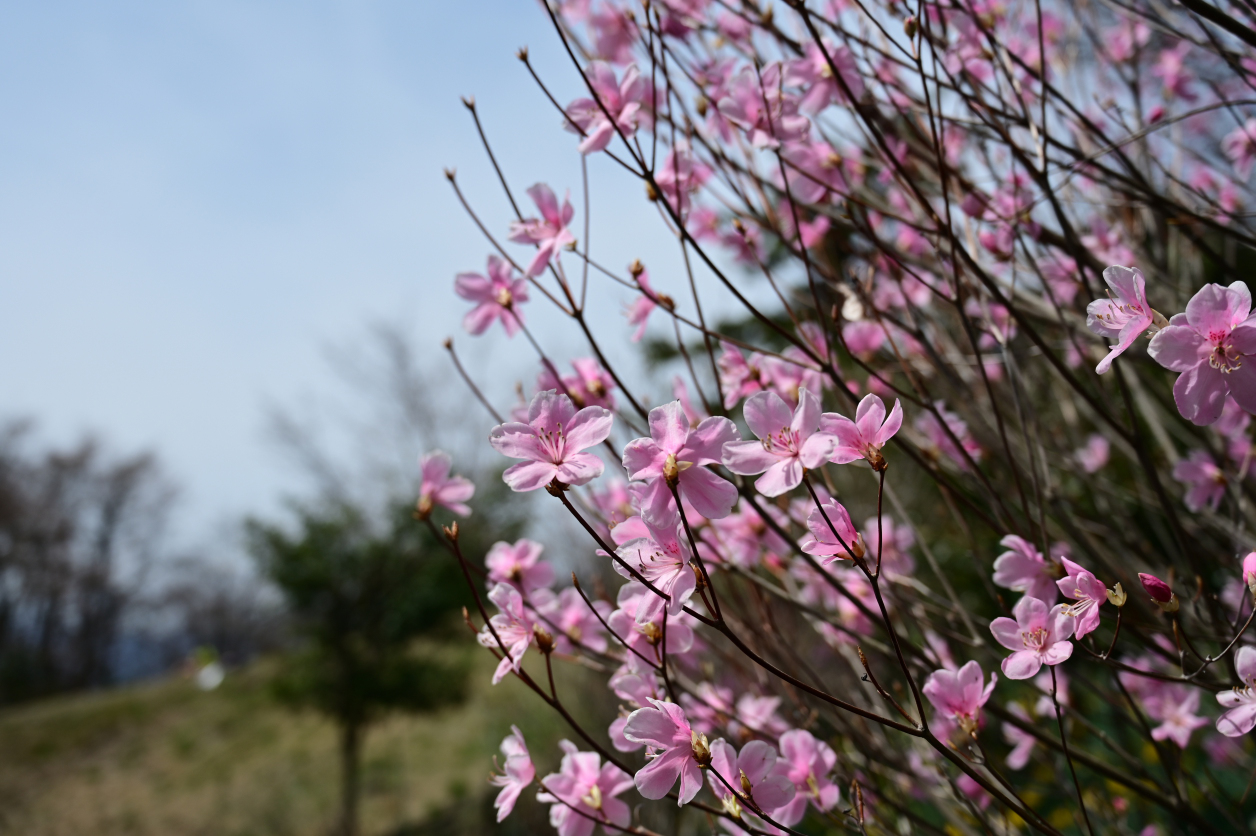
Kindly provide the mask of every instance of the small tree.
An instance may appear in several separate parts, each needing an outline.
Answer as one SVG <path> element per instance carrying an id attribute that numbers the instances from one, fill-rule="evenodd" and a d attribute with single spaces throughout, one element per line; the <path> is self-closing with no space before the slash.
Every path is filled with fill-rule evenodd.
<path id="1" fill-rule="evenodd" d="M 247 524 L 251 550 L 264 574 L 282 590 L 305 645 L 288 658 L 276 685 L 280 697 L 292 705 L 311 706 L 331 717 L 339 725 L 342 774 L 342 803 L 337 832 L 343 836 L 356 834 L 360 752 L 367 726 L 383 713 L 392 710 L 423 712 L 463 699 L 467 672 L 462 663 L 435 658 L 430 649 L 416 648 L 416 638 L 437 635 L 450 621 L 451 611 L 460 608 L 469 596 L 456 564 L 442 551 L 428 530 L 413 521 L 409 507 L 399 507 L 385 526 L 373 526 L 362 511 L 344 504 L 301 510 L 296 532 L 253 520 Z"/>

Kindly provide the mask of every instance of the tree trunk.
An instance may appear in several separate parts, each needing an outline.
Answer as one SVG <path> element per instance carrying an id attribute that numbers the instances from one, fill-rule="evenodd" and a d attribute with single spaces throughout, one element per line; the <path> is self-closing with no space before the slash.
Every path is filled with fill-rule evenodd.
<path id="1" fill-rule="evenodd" d="M 338 836 L 357 836 L 358 830 L 359 759 L 362 729 L 361 724 L 351 721 L 341 725 L 341 752 L 342 790 L 340 822 L 337 831 Z"/>

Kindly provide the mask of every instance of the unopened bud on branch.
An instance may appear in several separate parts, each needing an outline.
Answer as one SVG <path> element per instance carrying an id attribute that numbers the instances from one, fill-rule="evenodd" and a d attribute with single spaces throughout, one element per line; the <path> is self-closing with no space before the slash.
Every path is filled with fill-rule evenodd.
<path id="1" fill-rule="evenodd" d="M 1178 611 L 1180 605 L 1174 593 L 1167 583 L 1155 576 L 1139 572 L 1139 579 L 1148 595 L 1164 612 L 1171 613 Z"/>
<path id="2" fill-rule="evenodd" d="M 1107 600 L 1114 606 L 1118 608 L 1122 607 L 1126 602 L 1127 596 L 1120 582 L 1117 582 L 1113 588 L 1106 591 Z"/>

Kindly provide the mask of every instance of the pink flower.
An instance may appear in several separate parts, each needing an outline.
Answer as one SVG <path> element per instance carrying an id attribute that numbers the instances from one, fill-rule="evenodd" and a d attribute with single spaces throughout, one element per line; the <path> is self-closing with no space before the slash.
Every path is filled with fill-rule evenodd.
<path id="1" fill-rule="evenodd" d="M 776 391 L 791 409 L 798 404 L 800 390 L 806 389 L 812 392 L 821 392 L 823 387 L 823 379 L 817 369 L 811 367 L 809 358 L 796 346 L 790 346 L 783 351 L 781 357 L 765 357 L 762 362 L 765 375 L 772 389 Z"/>
<path id="2" fill-rule="evenodd" d="M 567 106 L 566 115 L 570 121 L 566 127 L 570 130 L 577 128 L 585 134 L 578 147 L 582 154 L 604 150 L 615 136 L 617 128 L 626 137 L 632 137 L 637 129 L 642 97 L 645 93 L 645 85 L 635 64 L 625 70 L 622 80 L 617 82 L 614 69 L 604 62 L 592 62 L 586 70 L 586 77 L 597 99 L 579 98 Z"/>
<path id="3" fill-rule="evenodd" d="M 1172 474 L 1174 479 L 1188 485 L 1188 490 L 1183 500 L 1191 511 L 1198 511 L 1206 506 L 1215 511 L 1224 495 L 1228 481 L 1221 468 L 1217 466 L 1208 452 L 1204 450 L 1192 450 L 1187 457 L 1175 463 Z"/>
<path id="4" fill-rule="evenodd" d="M 1110 452 L 1110 444 L 1106 438 L 1099 434 L 1091 434 L 1088 438 L 1085 446 L 1075 451 L 1074 456 L 1085 473 L 1092 474 L 1103 468 L 1108 463 Z"/>
<path id="5" fill-rule="evenodd" d="M 799 404 L 793 414 L 775 392 L 760 392 L 747 399 L 743 411 L 746 422 L 759 441 L 730 441 L 723 446 L 723 464 L 738 475 L 765 474 L 755 482 L 756 488 L 767 497 L 777 496 L 795 488 L 801 483 L 805 470 L 821 467 L 832 454 L 838 439 L 831 434 L 820 430 L 821 409 L 819 400 L 804 388 L 799 395 Z"/>
<path id="6" fill-rule="evenodd" d="M 752 67 L 745 67 L 729 82 L 727 95 L 717 103 L 718 112 L 726 119 L 746 132 L 752 146 L 758 149 L 779 147 L 781 143 L 801 139 L 806 136 L 810 126 L 809 120 L 799 113 L 799 102 L 796 96 L 781 91 L 781 64 L 773 63 L 758 71 Z"/>
<path id="7" fill-rule="evenodd" d="M 451 460 L 448 454 L 438 450 L 423 455 L 420 459 L 421 482 L 416 511 L 421 518 L 426 518 L 437 505 L 464 517 L 468 516 L 472 510 L 464 503 L 474 495 L 475 487 L 472 482 L 464 477 L 450 476 Z"/>
<path id="8" fill-rule="evenodd" d="M 933 405 L 942 418 L 942 422 L 931 412 L 924 412 L 917 416 L 914 422 L 915 429 L 926 437 L 928 444 L 928 452 L 935 457 L 944 456 L 950 459 L 960 470 L 965 471 L 969 468 L 968 460 L 979 461 L 982 455 L 981 446 L 971 437 L 966 423 L 956 414 L 946 409 L 943 401 L 938 401 Z M 952 440 L 952 435 L 959 440 L 963 453 Z"/>
<path id="9" fill-rule="evenodd" d="M 978 728 L 981 708 L 988 700 L 997 682 L 997 675 L 992 673 L 988 684 L 983 684 L 983 673 L 979 664 L 972 659 L 957 671 L 947 670 L 938 670 L 929 675 L 921 691 L 948 722 L 953 722 L 967 734 L 971 734 Z"/>
<path id="10" fill-rule="evenodd" d="M 623 465 L 630 479 L 647 482 L 647 486 L 641 498 L 643 517 L 663 520 L 677 513 L 670 486 L 674 484 L 680 496 L 692 505 L 697 512 L 708 519 L 728 516 L 737 498 L 737 488 L 705 466 L 719 463 L 724 445 L 739 438 L 736 427 L 728 418 L 715 416 L 704 419 L 694 429 L 679 400 L 651 409 L 648 419 L 651 437 L 633 440 L 624 448 Z"/>
<path id="11" fill-rule="evenodd" d="M 847 511 L 843 505 L 832 499 L 827 499 L 807 516 L 807 526 L 810 533 L 803 536 L 798 544 L 801 550 L 808 554 L 825 557 L 820 565 L 827 565 L 839 559 L 851 559 L 864 556 L 864 547 Z M 847 546 L 855 552 L 852 556 L 847 550 Z"/>
<path id="12" fill-rule="evenodd" d="M 1256 162 L 1256 118 L 1249 118 L 1244 124 L 1228 134 L 1222 141 L 1222 147 L 1225 154 L 1232 162 L 1240 179 L 1245 181 L 1250 176 L 1253 166 Z"/>
<path id="13" fill-rule="evenodd" d="M 592 601 L 592 610 L 574 587 L 566 587 L 557 595 L 544 588 L 536 590 L 532 601 L 538 613 L 544 616 L 547 624 L 552 625 L 558 632 L 553 635 L 557 652 L 571 653 L 574 645 L 578 644 L 596 653 L 605 653 L 608 644 L 602 624 L 598 617 L 607 618 L 611 612 L 611 604 L 601 600 Z"/>
<path id="14" fill-rule="evenodd" d="M 564 753 L 559 772 L 547 775 L 540 781 L 545 790 L 537 795 L 538 801 L 551 804 L 550 822 L 560 836 L 591 836 L 597 820 L 615 826 L 603 828 L 608 833 L 619 833 L 630 824 L 631 814 L 629 805 L 615 797 L 632 786 L 632 779 L 612 763 L 601 764 L 600 756 L 595 752 L 581 752 L 570 741 L 564 740 L 558 743 Z"/>
<path id="15" fill-rule="evenodd" d="M 1180 684 L 1156 682 L 1144 702 L 1149 715 L 1161 724 L 1151 731 L 1152 738 L 1157 741 L 1170 739 L 1186 750 L 1194 730 L 1208 724 L 1208 719 L 1195 714 L 1199 707 L 1200 691 Z"/>
<path id="16" fill-rule="evenodd" d="M 885 443 L 898 432 L 902 422 L 901 403 L 897 400 L 887 419 L 884 405 L 881 399 L 870 393 L 859 402 L 854 421 L 837 413 L 825 413 L 821 418 L 821 429 L 837 437 L 837 445 L 830 459 L 834 463 L 847 463 L 866 458 L 876 469 L 884 469 L 884 460 L 880 452 Z"/>
<path id="17" fill-rule="evenodd" d="M 494 255 L 489 255 L 487 265 L 488 276 L 467 272 L 456 275 L 455 292 L 462 298 L 478 304 L 464 317 L 463 324 L 465 330 L 474 335 L 482 334 L 496 320 L 500 319 L 507 336 L 512 337 L 521 329 L 523 316 L 518 304 L 528 300 L 527 281 L 522 278 L 513 278 L 513 269 L 509 263 Z"/>
<path id="18" fill-rule="evenodd" d="M 504 759 L 503 774 L 490 776 L 490 784 L 502 788 L 494 803 L 497 813 L 496 821 L 500 823 L 511 813 L 521 792 L 531 784 L 535 776 L 535 771 L 522 734 L 518 727 L 512 725 L 512 734 L 503 740 L 500 747 Z"/>
<path id="19" fill-rule="evenodd" d="M 657 606 L 658 597 L 635 580 L 621 587 L 617 597 L 618 608 L 608 617 L 607 622 L 612 632 L 632 649 L 649 658 L 657 655 L 655 648 L 663 644 L 662 609 Z M 687 616 L 682 613 L 679 617 L 668 617 L 665 650 L 670 657 L 688 652 L 694 644 L 693 628 L 686 622 Z M 639 619 L 638 614 L 646 607 L 652 607 L 659 620 Z"/>
<path id="20" fill-rule="evenodd" d="M 703 552 L 704 560 L 717 563 L 726 561 L 743 568 L 752 568 L 758 564 L 764 552 L 779 557 L 788 553 L 790 547 L 776 532 L 768 528 L 767 523 L 753 507 L 743 503 L 738 511 L 724 518 L 712 520 L 711 525 L 702 531 L 702 545 L 707 547 Z M 787 527 L 788 521 L 775 507 L 769 506 L 764 510 L 780 524 Z"/>
<path id="21" fill-rule="evenodd" d="M 1190 41 L 1182 40 L 1174 48 L 1162 50 L 1151 72 L 1162 80 L 1166 97 L 1175 96 L 1192 103 L 1197 97 L 1191 88 L 1192 75 L 1187 66 L 1186 57 L 1191 48 Z"/>
<path id="22" fill-rule="evenodd" d="M 1054 601 L 1057 597 L 1056 582 L 1053 566 L 1045 561 L 1042 554 L 1030 543 L 1017 535 L 1008 535 L 1000 540 L 1000 544 L 1010 550 L 1001 554 L 995 561 L 993 579 L 996 584 L 1046 602 Z"/>
<path id="23" fill-rule="evenodd" d="M 864 358 L 871 357 L 886 341 L 885 330 L 875 322 L 868 320 L 860 320 L 846 323 L 842 329 L 842 338 L 851 354 Z"/>
<path id="24" fill-rule="evenodd" d="M 572 398 L 574 404 L 579 408 L 595 406 L 614 409 L 615 401 L 611 390 L 615 388 L 614 380 L 607 371 L 602 368 L 594 358 L 585 357 L 573 360 L 572 364 L 575 374 L 565 375 L 558 381 L 547 365 L 542 369 L 537 382 L 539 390 L 553 389 Z"/>
<path id="25" fill-rule="evenodd" d="M 802 87 L 806 90 L 800 103 L 803 110 L 814 115 L 832 103 L 847 101 L 847 96 L 833 75 L 830 58 L 856 101 L 862 97 L 864 86 L 856 61 L 849 49 L 825 42 L 823 51 L 815 42 L 806 43 L 805 57 L 787 63 L 785 82 L 792 86 Z"/>
<path id="26" fill-rule="evenodd" d="M 878 533 L 878 519 L 874 516 L 867 519 L 863 530 L 867 553 L 874 559 L 880 553 L 882 571 L 908 578 L 915 569 L 914 561 L 909 552 L 915 542 L 914 530 L 908 524 L 896 524 L 890 516 L 882 515 L 880 522 L 881 533 Z"/>
<path id="27" fill-rule="evenodd" d="M 660 592 L 667 596 L 667 601 L 647 589 L 643 601 L 638 604 L 636 615 L 638 623 L 643 624 L 660 620 L 665 607 L 671 616 L 679 615 L 696 589 L 696 576 L 689 564 L 691 556 L 687 540 L 682 540 L 677 533 L 680 517 L 673 511 L 670 519 L 664 519 L 657 525 L 648 520 L 644 521 L 651 536 L 632 540 L 617 549 L 617 554 Z M 616 572 L 627 573 L 616 563 Z"/>
<path id="28" fill-rule="evenodd" d="M 1100 619 L 1099 608 L 1107 601 L 1107 590 L 1094 574 L 1066 557 L 1060 557 L 1067 576 L 1056 582 L 1061 594 L 1078 602 L 1064 608 L 1063 613 L 1076 619 L 1075 630 L 1075 638 L 1080 639 L 1092 632 L 1098 627 Z"/>
<path id="29" fill-rule="evenodd" d="M 1027 733 L 1008 722 L 1002 724 L 1003 738 L 1014 747 L 1005 760 L 1009 770 L 1019 770 L 1026 766 L 1037 740 L 1034 736 Z M 1012 703 L 1008 705 L 1008 712 L 1021 719 L 1029 722 L 1029 715 L 1019 703 Z"/>
<path id="30" fill-rule="evenodd" d="M 1103 40 L 1107 43 L 1110 54 L 1114 61 L 1123 62 L 1128 60 L 1136 55 L 1138 48 L 1147 44 L 1151 33 L 1149 27 L 1141 21 L 1136 22 L 1128 18 L 1122 18 L 1118 24 L 1106 30 Z"/>
<path id="31" fill-rule="evenodd" d="M 1039 599 L 1025 595 L 1013 608 L 1013 618 L 1001 617 L 991 622 L 991 631 L 997 641 L 1006 648 L 1015 652 L 1003 660 L 1001 668 L 1005 675 L 1014 680 L 1028 679 L 1037 674 L 1043 664 L 1055 666 L 1071 657 L 1073 646 L 1069 639 L 1073 634 L 1074 620 L 1063 613 L 1063 605 L 1058 605 L 1050 609 Z"/>
<path id="32" fill-rule="evenodd" d="M 491 431 L 490 442 L 495 449 L 507 456 L 525 460 L 508 468 L 503 475 L 504 481 L 515 491 L 529 491 L 544 487 L 555 480 L 565 485 L 580 486 L 601 475 L 604 468 L 602 461 L 595 455 L 582 451 L 605 441 L 612 429 L 613 415 L 607 409 L 594 406 L 585 407 L 577 412 L 570 399 L 551 390 L 536 393 L 529 407 L 527 423 L 513 422 L 499 425 Z"/>
<path id="33" fill-rule="evenodd" d="M 781 757 L 787 766 L 786 776 L 794 783 L 795 793 L 793 800 L 783 807 L 777 808 L 772 817 L 781 824 L 789 828 L 803 819 L 808 802 L 821 811 L 829 811 L 839 802 L 839 789 L 829 777 L 836 763 L 836 754 L 828 744 L 816 739 L 809 731 L 797 729 L 782 734 L 779 741 Z"/>
<path id="34" fill-rule="evenodd" d="M 665 294 L 659 294 L 652 288 L 647 272 L 642 268 L 639 273 L 635 273 L 635 279 L 642 295 L 636 298 L 628 309 L 627 315 L 630 325 L 636 326 L 636 330 L 631 338 L 632 342 L 639 342 L 645 333 L 649 317 L 653 310 L 660 304 L 670 311 L 674 305 L 674 301 Z"/>
<path id="35" fill-rule="evenodd" d="M 543 545 L 527 539 L 521 539 L 512 545 L 501 540 L 492 545 L 485 559 L 489 584 L 506 583 L 525 594 L 551 585 L 554 580 L 553 568 L 548 562 L 539 560 Z"/>
<path id="36" fill-rule="evenodd" d="M 1228 394 L 1247 412 L 1256 414 L 1256 361 L 1247 362 L 1247 358 L 1256 353 L 1256 323 L 1250 319 L 1251 297 L 1245 282 L 1237 281 L 1227 288 L 1216 284 L 1205 285 L 1187 304 L 1185 313 L 1175 315 L 1153 339 L 1149 347 L 1149 355 L 1165 368 L 1181 373 L 1174 386 L 1174 398 L 1182 416 L 1198 425 L 1212 424 L 1220 417 Z"/>
<path id="37" fill-rule="evenodd" d="M 690 194 L 702 186 L 713 175 L 710 167 L 694 158 L 687 140 L 677 140 L 668 156 L 655 172 L 655 181 L 668 203 L 676 214 L 683 217 L 689 210 L 691 203 Z"/>
<path id="38" fill-rule="evenodd" d="M 477 637 L 480 644 L 504 654 L 492 678 L 493 685 L 497 684 L 511 671 L 518 673 L 524 655 L 535 636 L 533 625 L 526 613 L 520 593 L 512 586 L 502 583 L 489 592 L 488 597 L 502 611 L 490 618 L 490 625 L 485 625 Z"/>
<path id="39" fill-rule="evenodd" d="M 753 352 L 748 360 L 737 347 L 725 342 L 721 344 L 722 352 L 717 362 L 721 387 L 724 393 L 724 407 L 731 410 L 744 398 L 764 389 L 763 356 Z"/>
<path id="40" fill-rule="evenodd" d="M 761 740 L 749 741 L 738 754 L 736 747 L 719 738 L 710 745 L 710 753 L 712 774 L 707 778 L 711 789 L 726 807 L 740 811 L 740 805 L 746 805 L 751 811 L 768 812 L 784 806 L 793 800 L 796 790 L 787 773 L 788 763 L 781 761 L 771 745 Z"/>
<path id="41" fill-rule="evenodd" d="M 517 243 L 529 243 L 538 245 L 538 249 L 526 271 L 528 276 L 538 276 L 562 247 L 575 246 L 575 238 L 567 228 L 575 212 L 566 197 L 560 211 L 554 192 L 546 185 L 538 183 L 527 190 L 542 215 L 541 219 L 529 218 L 511 223 L 509 239 Z"/>
<path id="42" fill-rule="evenodd" d="M 1249 590 L 1256 594 L 1256 552 L 1250 552 L 1242 559 L 1242 580 Z"/>
<path id="43" fill-rule="evenodd" d="M 1106 373 L 1115 359 L 1132 345 L 1137 338 L 1153 324 L 1155 313 L 1148 303 L 1146 296 L 1144 275 L 1136 268 L 1112 266 L 1104 270 L 1103 277 L 1110 290 L 1108 299 L 1092 301 L 1087 307 L 1087 327 L 1100 336 L 1117 339 L 1117 344 L 1110 347 L 1110 352 L 1096 365 L 1096 374 Z"/>
<path id="44" fill-rule="evenodd" d="M 634 775 L 634 783 L 641 795 L 652 800 L 665 797 L 679 778 L 680 784 L 678 804 L 682 806 L 692 800 L 701 788 L 702 781 L 700 764 L 710 763 L 710 751 L 705 737 L 692 730 L 681 707 L 672 703 L 650 698 L 651 707 L 639 709 L 631 713 L 624 728 L 624 735 L 627 740 L 653 747 L 655 754 L 648 764 Z"/>
<path id="45" fill-rule="evenodd" d="M 1223 708 L 1227 709 L 1216 722 L 1216 728 L 1222 734 L 1228 737 L 1237 737 L 1247 734 L 1256 724 L 1256 648 L 1245 646 L 1236 650 L 1234 665 L 1242 685 L 1229 691 L 1217 694 L 1217 700 Z"/>
<path id="46" fill-rule="evenodd" d="M 780 697 L 766 697 L 747 693 L 739 697 L 736 704 L 736 713 L 738 721 L 747 728 L 759 733 L 779 734 L 788 728 L 787 724 L 778 716 L 777 711 L 781 702 Z"/>

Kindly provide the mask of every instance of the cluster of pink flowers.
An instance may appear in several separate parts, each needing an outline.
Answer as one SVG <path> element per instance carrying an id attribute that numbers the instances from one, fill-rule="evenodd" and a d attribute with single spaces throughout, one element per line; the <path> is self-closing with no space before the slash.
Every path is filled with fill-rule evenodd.
<path id="1" fill-rule="evenodd" d="M 560 0 L 548 3 L 581 92 L 566 104 L 549 96 L 585 177 L 601 165 L 631 174 L 680 252 L 674 265 L 632 263 L 622 276 L 574 238 L 575 206 L 541 183 L 528 190 L 537 212 L 493 236 L 487 274 L 457 277 L 470 334 L 524 333 L 541 366 L 489 443 L 511 462 L 501 478 L 591 535 L 555 558 L 599 582 L 566 586 L 533 539 L 495 543 L 483 558 L 479 642 L 498 657 L 493 683 L 512 678 L 558 708 L 588 747 L 559 743 L 556 771 L 539 779 L 518 730 L 502 744 L 499 816 L 533 783 L 560 836 L 654 832 L 645 801 L 674 801 L 693 822 L 734 835 L 816 832 L 821 827 L 905 832 L 928 820 L 979 833 L 1019 828 L 1055 835 L 1059 822 L 1081 821 L 1088 832 L 1228 831 L 1256 816 L 1256 800 L 1232 797 L 1249 773 L 1256 716 L 1256 563 L 1253 530 L 1251 415 L 1256 414 L 1256 321 L 1244 275 L 1252 248 L 1256 130 L 1250 8 L 1131 5 L 1099 9 L 989 2 L 730 4 L 701 0 Z M 549 671 L 569 659 L 605 676 L 608 729 L 580 728 Z M 423 458 L 417 518 L 467 514 L 472 486 L 438 453 Z M 650 356 L 666 366 L 670 398 L 635 390 L 616 352 L 650 335 Z M 583 348 L 553 360 L 558 341 L 529 327 L 523 308 L 542 298 L 574 323 Z M 614 291 L 628 308 L 625 333 L 594 326 L 588 300 Z M 1206 756 L 1224 778 L 1195 774 Z"/>

